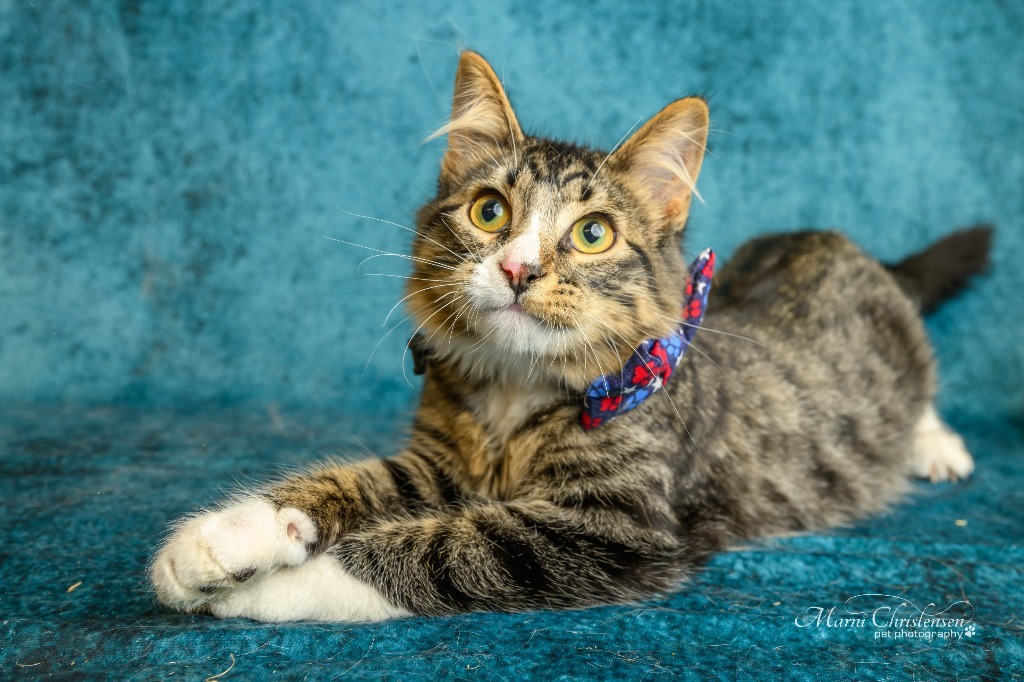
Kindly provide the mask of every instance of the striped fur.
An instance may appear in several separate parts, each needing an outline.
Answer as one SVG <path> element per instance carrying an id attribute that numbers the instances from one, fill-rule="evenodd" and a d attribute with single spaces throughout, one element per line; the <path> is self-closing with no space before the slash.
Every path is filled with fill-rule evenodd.
<path id="1" fill-rule="evenodd" d="M 467 52 L 462 59 L 437 196 L 419 212 L 409 302 L 418 326 L 416 353 L 425 383 L 411 438 L 398 456 L 351 465 L 330 464 L 267 486 L 251 501 L 187 519 L 155 557 L 151 571 L 159 599 L 173 608 L 263 619 L 368 620 L 405 615 L 575 607 L 629 601 L 672 589 L 733 539 L 836 525 L 882 509 L 905 490 L 907 475 L 941 466 L 924 454 L 911 458 L 916 430 L 927 416 L 932 440 L 945 434 L 930 408 L 935 386 L 932 355 L 919 313 L 885 268 L 834 232 L 763 237 L 746 245 L 720 273 L 697 351 L 686 356 L 665 392 L 594 432 L 579 428 L 580 393 L 595 376 L 619 369 L 640 340 L 669 333 L 676 323 L 684 280 L 681 240 L 706 141 L 707 107 L 694 97 L 671 104 L 611 154 L 523 134 L 495 74 L 481 57 Z M 605 216 L 615 227 L 616 241 L 605 253 L 584 256 L 567 243 L 567 229 L 587 214 Z M 467 209 L 484 192 L 499 192 L 512 210 L 508 229 L 494 235 L 474 227 Z M 511 257 L 530 260 L 531 286 L 513 295 L 502 271 Z M 962 445 L 947 438 L 949 471 L 965 476 Z"/>

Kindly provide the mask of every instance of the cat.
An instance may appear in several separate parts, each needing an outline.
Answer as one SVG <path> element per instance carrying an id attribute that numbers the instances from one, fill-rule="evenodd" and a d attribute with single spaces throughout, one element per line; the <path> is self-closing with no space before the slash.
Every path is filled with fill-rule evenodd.
<path id="1" fill-rule="evenodd" d="M 706 297 L 713 256 L 708 252 L 690 274 L 684 264 L 681 242 L 705 149 L 709 121 L 706 101 L 693 97 L 672 102 L 610 153 L 524 134 L 499 80 L 483 56 L 465 51 L 458 65 L 451 121 L 437 133 L 448 137 L 435 198 L 420 209 L 407 297 L 418 326 L 411 345 L 424 385 L 410 440 L 397 456 L 348 464 L 331 463 L 237 495 L 219 508 L 190 515 L 174 525 L 148 568 L 158 600 L 174 610 L 269 621 L 369 621 L 406 616 L 579 607 L 636 601 L 672 590 L 692 576 L 711 554 L 739 540 L 846 524 L 900 500 L 913 475 L 953 481 L 970 476 L 974 466 L 961 438 L 941 422 L 934 407 L 935 364 L 921 316 L 985 267 L 991 242 L 987 226 L 959 232 L 896 265 L 882 265 L 835 231 L 762 236 L 744 245 L 713 279 L 710 302 Z M 692 340 L 706 302 L 709 314 L 699 342 L 675 364 L 664 352 Z M 625 377 L 627 366 L 641 381 L 615 394 L 589 393 Z"/>

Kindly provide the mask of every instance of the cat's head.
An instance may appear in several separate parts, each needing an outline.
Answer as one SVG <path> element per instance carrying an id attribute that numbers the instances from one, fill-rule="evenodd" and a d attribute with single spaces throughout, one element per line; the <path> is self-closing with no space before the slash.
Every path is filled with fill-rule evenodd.
<path id="1" fill-rule="evenodd" d="M 422 340 L 433 357 L 446 358 L 481 378 L 556 381 L 579 390 L 600 374 L 617 371 L 639 342 L 671 332 L 679 318 L 686 273 L 680 243 L 704 152 L 708 127 L 708 108 L 701 98 L 687 98 L 671 103 L 610 153 L 523 134 L 497 75 L 481 56 L 465 51 L 458 67 L 451 121 L 436 134 L 448 136 L 436 197 L 419 210 L 409 302 Z"/>

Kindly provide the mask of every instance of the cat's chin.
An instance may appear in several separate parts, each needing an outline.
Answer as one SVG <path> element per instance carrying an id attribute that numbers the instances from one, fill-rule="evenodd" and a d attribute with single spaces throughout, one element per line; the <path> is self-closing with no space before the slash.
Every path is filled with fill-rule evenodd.
<path id="1" fill-rule="evenodd" d="M 432 356 L 455 364 L 466 377 L 493 382 L 533 386 L 532 391 L 543 385 L 568 387 L 578 391 L 590 383 L 594 363 L 578 363 L 578 358 L 589 357 L 579 330 L 551 324 L 543 321 L 518 304 L 509 303 L 501 306 L 477 306 L 473 333 L 451 335 L 432 344 L 430 349 Z"/>
<path id="2" fill-rule="evenodd" d="M 540 358 L 548 358 L 547 351 L 567 347 L 571 331 L 550 326 L 529 313 L 519 304 L 511 303 L 503 306 L 480 309 L 473 335 L 468 337 L 449 337 L 449 341 L 437 344 L 433 352 L 466 365 L 486 376 L 502 375 L 510 379 L 521 373 L 523 377 L 532 374 L 539 379 L 541 371 L 533 372 Z"/>
<path id="3" fill-rule="evenodd" d="M 501 318 L 496 321 L 500 324 L 512 325 L 533 323 L 546 330 L 548 325 L 530 313 L 520 303 L 512 303 L 498 308 L 493 308 L 488 312 L 493 315 L 497 314 Z"/>
<path id="4" fill-rule="evenodd" d="M 552 338 L 553 330 L 546 324 L 532 315 L 519 304 L 514 303 L 488 311 L 482 320 L 490 329 L 485 330 L 489 335 L 487 342 L 503 350 L 517 353 L 534 355 L 543 352 Z"/>

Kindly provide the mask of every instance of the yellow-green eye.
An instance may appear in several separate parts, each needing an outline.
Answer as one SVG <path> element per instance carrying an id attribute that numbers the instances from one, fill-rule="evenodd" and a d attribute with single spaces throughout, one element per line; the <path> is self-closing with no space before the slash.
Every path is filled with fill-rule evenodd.
<path id="1" fill-rule="evenodd" d="M 502 229 L 509 223 L 511 216 L 511 211 L 506 201 L 501 196 L 494 193 L 489 193 L 477 198 L 470 208 L 470 218 L 475 226 L 487 232 L 496 232 Z"/>
<path id="2" fill-rule="evenodd" d="M 570 235 L 572 244 L 575 249 L 586 254 L 596 254 L 606 251 L 613 245 L 615 238 L 615 232 L 607 220 L 594 216 L 590 216 L 577 221 L 573 227 Z"/>

